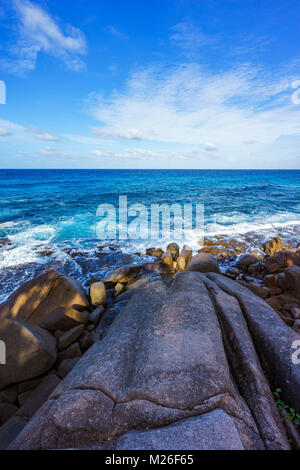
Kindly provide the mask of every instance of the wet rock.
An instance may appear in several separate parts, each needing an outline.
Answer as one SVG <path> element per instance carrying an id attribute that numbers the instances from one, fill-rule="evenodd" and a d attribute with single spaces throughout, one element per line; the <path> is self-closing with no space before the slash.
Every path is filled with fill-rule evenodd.
<path id="1" fill-rule="evenodd" d="M 0 248 L 4 247 L 5 246 L 9 246 L 11 245 L 11 241 L 7 238 L 0 238 Z"/>
<path id="2" fill-rule="evenodd" d="M 282 243 L 279 235 L 272 240 L 270 240 L 263 245 L 262 249 L 265 253 L 267 255 L 272 255 L 277 252 L 282 250 Z"/>
<path id="3" fill-rule="evenodd" d="M 107 302 L 107 298 L 105 284 L 102 282 L 97 282 L 90 285 L 90 289 L 89 293 L 91 301 L 91 304 L 94 306 L 105 305 Z"/>
<path id="4" fill-rule="evenodd" d="M 211 255 L 204 253 L 203 253 L 193 256 L 187 268 L 187 271 L 193 271 L 205 273 L 210 272 L 214 272 L 219 273 L 221 272 L 217 260 Z"/>
<path id="5" fill-rule="evenodd" d="M 164 251 L 160 248 L 150 248 L 146 250 L 146 255 L 155 257 L 159 259 L 163 256 Z"/>
<path id="6" fill-rule="evenodd" d="M 1 388 L 5 388 L 12 384 L 26 381 L 42 374 L 49 370 L 56 360 L 57 355 L 56 344 L 56 339 L 49 333 L 45 330 L 35 325 L 26 324 L 9 319 L 0 320 L 0 339 L 6 343 L 6 363 L 5 367 L 0 367 L 0 380 Z"/>
<path id="7" fill-rule="evenodd" d="M 80 337 L 84 330 L 84 325 L 82 324 L 75 327 L 68 331 L 62 336 L 58 339 L 58 350 L 61 351 L 66 349 Z"/>
<path id="8" fill-rule="evenodd" d="M 116 270 L 105 278 L 105 282 L 113 282 L 115 283 L 120 282 L 129 283 L 134 281 L 141 270 L 143 266 L 132 265 L 130 266 L 124 266 Z"/>
<path id="9" fill-rule="evenodd" d="M 25 283 L 12 294 L 7 301 L 0 306 L 0 319 L 6 318 L 10 318 L 41 326 L 42 326 L 55 309 L 60 308 L 71 309 L 75 304 L 84 308 L 89 306 L 87 297 L 80 284 L 76 281 L 70 278 L 61 275 L 54 271 L 50 271 L 34 279 Z"/>

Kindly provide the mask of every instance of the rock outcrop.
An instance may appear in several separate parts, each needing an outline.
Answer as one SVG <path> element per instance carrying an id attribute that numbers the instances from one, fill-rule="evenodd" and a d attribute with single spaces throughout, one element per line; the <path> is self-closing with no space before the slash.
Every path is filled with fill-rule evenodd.
<path id="1" fill-rule="evenodd" d="M 103 449 L 289 449 L 289 444 L 270 389 L 269 381 L 281 387 L 290 405 L 299 402 L 299 370 L 291 363 L 291 341 L 300 340 L 300 335 L 287 327 L 270 307 L 246 288 L 220 274 L 212 273 L 205 275 L 198 272 L 182 272 L 177 274 L 172 282 L 166 284 L 160 280 L 148 283 L 135 291 L 130 299 L 116 315 L 102 340 L 95 343 L 51 394 L 48 400 L 10 446 L 11 449 L 56 449 L 60 448 Z M 267 378 L 262 370 L 267 370 Z"/>
<path id="2" fill-rule="evenodd" d="M 10 296 L 8 300 L 0 306 L 0 319 L 9 318 L 40 326 L 42 326 L 47 319 L 55 310 L 63 308 L 67 309 L 76 308 L 81 309 L 88 308 L 89 304 L 86 294 L 79 283 L 71 278 L 65 277 L 52 270 L 34 279 L 25 283 Z"/>

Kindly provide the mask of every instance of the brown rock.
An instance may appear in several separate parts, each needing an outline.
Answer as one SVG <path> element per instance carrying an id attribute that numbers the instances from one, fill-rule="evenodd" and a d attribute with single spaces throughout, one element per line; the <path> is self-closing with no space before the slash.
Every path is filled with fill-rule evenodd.
<path id="1" fill-rule="evenodd" d="M 42 381 L 44 377 L 38 377 L 38 378 L 24 382 L 18 384 L 18 393 L 19 395 L 29 391 L 31 391 L 37 387 Z"/>
<path id="2" fill-rule="evenodd" d="M 92 336 L 88 331 L 84 331 L 79 340 L 79 342 L 80 348 L 84 351 L 94 344 L 94 340 L 93 342 Z"/>
<path id="3" fill-rule="evenodd" d="M 212 272 L 220 273 L 221 272 L 217 260 L 212 255 L 204 253 L 203 253 L 193 256 L 187 268 L 187 271 L 193 271 L 205 273 Z"/>
<path id="4" fill-rule="evenodd" d="M 2 304 L 0 308 L 0 319 L 7 318 L 15 319 L 40 326 L 42 326 L 44 322 L 52 313 L 55 309 L 60 308 L 70 309 L 74 305 L 78 305 L 84 308 L 88 307 L 88 299 L 80 284 L 76 281 L 70 278 L 62 276 L 54 271 L 50 271 L 32 280 L 25 283 L 12 294 L 7 301 Z"/>
<path id="5" fill-rule="evenodd" d="M 62 336 L 58 339 L 58 350 L 60 351 L 64 350 L 73 343 L 80 337 L 84 330 L 84 326 L 85 325 L 81 324 L 77 326 L 68 331 Z"/>
<path id="6" fill-rule="evenodd" d="M 179 247 L 177 243 L 170 243 L 167 247 L 167 251 L 170 252 L 173 258 L 173 261 L 177 261 L 179 256 Z"/>
<path id="7" fill-rule="evenodd" d="M 70 359 L 78 357 L 81 357 L 82 353 L 80 348 L 79 343 L 74 343 L 65 350 L 59 353 L 58 356 L 58 361 L 60 362 L 66 359 Z"/>
<path id="8" fill-rule="evenodd" d="M 66 359 L 61 362 L 58 367 L 58 373 L 59 375 L 62 379 L 68 375 L 68 374 L 73 368 L 79 360 L 81 358 L 74 358 L 70 359 Z"/>
<path id="9" fill-rule="evenodd" d="M 166 251 L 163 255 L 161 259 L 161 262 L 163 266 L 166 266 L 170 268 L 173 268 L 173 257 L 171 253 L 171 252 Z"/>
<path id="10" fill-rule="evenodd" d="M 186 245 L 185 244 L 182 250 L 178 259 L 178 269 L 180 269 L 182 271 L 186 270 L 192 258 L 192 249 Z"/>
<path id="11" fill-rule="evenodd" d="M 280 269 L 280 265 L 276 263 L 271 263 L 273 264 L 269 265 L 266 267 L 268 272 L 271 273 L 277 273 Z"/>
<path id="12" fill-rule="evenodd" d="M 115 294 L 116 296 L 120 294 L 124 289 L 126 285 L 127 284 L 125 284 L 118 282 L 116 285 L 114 291 L 115 289 Z"/>
<path id="13" fill-rule="evenodd" d="M 262 248 L 266 255 L 272 255 L 277 252 L 282 250 L 282 244 L 281 240 L 279 236 L 265 243 Z"/>
<path id="14" fill-rule="evenodd" d="M 294 265 L 285 269 L 285 273 L 284 284 L 285 289 L 289 290 L 300 296 L 300 267 L 295 265 Z"/>
<path id="15" fill-rule="evenodd" d="M 90 286 L 90 291 L 89 291 L 91 302 L 93 306 L 105 305 L 107 303 L 107 299 L 106 290 L 104 283 L 100 281 L 101 282 L 92 283 Z"/>
<path id="16" fill-rule="evenodd" d="M 262 286 L 254 285 L 256 284 L 251 284 L 247 282 L 242 280 L 238 280 L 237 282 L 242 285 L 246 287 L 254 293 L 254 294 L 263 299 L 267 299 L 270 295 L 270 293 L 269 289 Z"/>
<path id="17" fill-rule="evenodd" d="M 251 254 L 245 254 L 240 257 L 237 262 L 237 267 L 241 269 L 245 270 L 252 264 L 257 263 L 257 257 Z"/>
<path id="18" fill-rule="evenodd" d="M 56 339 L 48 332 L 35 325 L 26 324 L 9 319 L 0 320 L 0 338 L 6 343 L 6 365 L 0 367 L 0 380 L 1 388 L 4 388 L 12 384 L 22 382 L 38 376 L 48 371 L 56 360 L 57 355 L 56 344 Z"/>
<path id="19" fill-rule="evenodd" d="M 263 280 L 266 287 L 271 288 L 276 287 L 277 285 L 276 280 L 276 276 L 275 276 L 271 274 L 266 276 L 265 276 Z"/>
<path id="20" fill-rule="evenodd" d="M 89 313 L 86 311 L 79 311 L 72 308 L 68 309 L 60 308 L 52 312 L 52 313 L 45 322 L 44 327 L 50 331 L 61 330 L 67 330 L 76 326 L 82 323 L 86 324 L 89 318 Z"/>
<path id="21" fill-rule="evenodd" d="M 113 282 L 115 283 L 120 282 L 129 283 L 134 281 L 142 268 L 142 266 L 132 265 L 128 265 L 130 266 L 124 266 L 116 270 L 105 278 L 105 282 Z"/>

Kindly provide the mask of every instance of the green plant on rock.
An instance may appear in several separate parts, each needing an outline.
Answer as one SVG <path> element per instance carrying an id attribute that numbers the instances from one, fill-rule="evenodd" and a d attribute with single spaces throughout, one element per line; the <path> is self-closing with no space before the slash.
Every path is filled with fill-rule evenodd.
<path id="1" fill-rule="evenodd" d="M 275 398 L 275 402 L 279 411 L 285 410 L 284 411 L 284 418 L 291 422 L 296 426 L 300 426 L 300 414 L 296 412 L 294 408 L 290 407 L 285 403 L 281 400 L 280 395 L 282 391 L 280 388 L 277 388 L 273 394 Z"/>

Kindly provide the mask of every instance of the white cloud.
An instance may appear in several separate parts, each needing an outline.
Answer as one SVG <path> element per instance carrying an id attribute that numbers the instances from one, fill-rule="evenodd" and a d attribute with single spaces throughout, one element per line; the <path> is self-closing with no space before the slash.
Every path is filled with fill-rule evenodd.
<path id="1" fill-rule="evenodd" d="M 61 151 L 49 146 L 46 147 L 38 152 L 40 154 L 38 155 L 49 157 L 58 157 L 65 158 L 69 156 L 69 154 L 63 151 Z"/>
<path id="2" fill-rule="evenodd" d="M 155 162 L 159 164 L 161 161 L 184 160 L 192 160 L 196 161 L 207 160 L 207 155 L 202 148 L 194 148 L 189 150 L 181 151 L 159 150 L 152 150 L 141 148 L 135 148 L 131 149 L 126 149 L 122 151 L 104 151 L 97 149 L 92 150 L 92 155 L 106 159 L 110 160 L 114 159 L 119 160 L 124 160 L 128 161 L 132 160 L 145 161 L 150 161 Z M 214 157 L 215 159 L 219 158 L 219 155 L 215 154 Z"/>
<path id="3" fill-rule="evenodd" d="M 101 157 L 103 156 L 103 152 L 97 149 L 95 149 L 92 151 L 92 155 L 96 156 L 97 157 Z"/>
<path id="4" fill-rule="evenodd" d="M 39 6 L 27 0 L 14 0 L 13 3 L 17 13 L 19 37 L 15 46 L 11 48 L 11 59 L 2 59 L 1 63 L 2 67 L 15 74 L 23 74 L 35 68 L 37 57 L 40 52 L 43 52 L 62 61 L 71 70 L 78 71 L 84 67 L 84 63 L 80 57 L 86 53 L 86 41 L 82 32 L 73 26 L 67 25 L 64 32 L 53 18 L 44 10 Z"/>
<path id="5" fill-rule="evenodd" d="M 91 127 L 93 133 L 98 136 L 105 139 L 108 138 L 118 138 L 128 140 L 142 140 L 143 138 L 142 134 L 140 133 L 138 129 L 134 128 L 124 129 L 117 129 L 102 127 Z"/>
<path id="6" fill-rule="evenodd" d="M 59 142 L 59 139 L 56 137 L 46 132 L 47 133 L 36 133 L 35 135 L 36 139 L 45 141 L 54 142 Z"/>
<path id="7" fill-rule="evenodd" d="M 111 25 L 110 25 L 105 28 L 105 30 L 106 32 L 118 38 L 119 39 L 128 39 L 129 36 L 128 35 L 123 33 L 120 31 L 115 27 Z"/>
<path id="8" fill-rule="evenodd" d="M 217 150 L 217 146 L 215 144 L 208 142 L 206 143 L 205 144 L 205 150 L 208 151 L 215 151 Z"/>
<path id="9" fill-rule="evenodd" d="M 0 137 L 12 136 L 11 135 L 13 134 L 9 131 L 8 130 L 8 129 L 0 127 Z"/>
<path id="10" fill-rule="evenodd" d="M 189 64 L 170 69 L 148 68 L 131 74 L 123 92 L 116 92 L 106 99 L 101 96 L 91 96 L 90 113 L 101 122 L 102 127 L 95 132 L 102 137 L 129 137 L 128 129 L 136 131 L 135 137 L 171 145 L 195 146 L 205 148 L 212 154 L 217 148 L 219 154 L 229 161 L 242 155 L 244 159 L 250 162 L 259 155 L 275 150 L 278 140 L 285 136 L 300 135 L 300 106 L 295 106 L 291 101 L 291 77 L 282 71 L 278 75 L 248 66 L 242 66 L 218 73 L 205 70 L 199 64 Z M 257 143 L 247 146 L 244 144 Z"/>
<path id="11" fill-rule="evenodd" d="M 201 47 L 215 44 L 216 40 L 204 34 L 200 28 L 196 26 L 190 21 L 184 21 L 179 23 L 172 27 L 173 32 L 170 37 L 171 42 L 177 46 L 183 49 L 184 53 L 188 56 L 193 56 Z"/>

